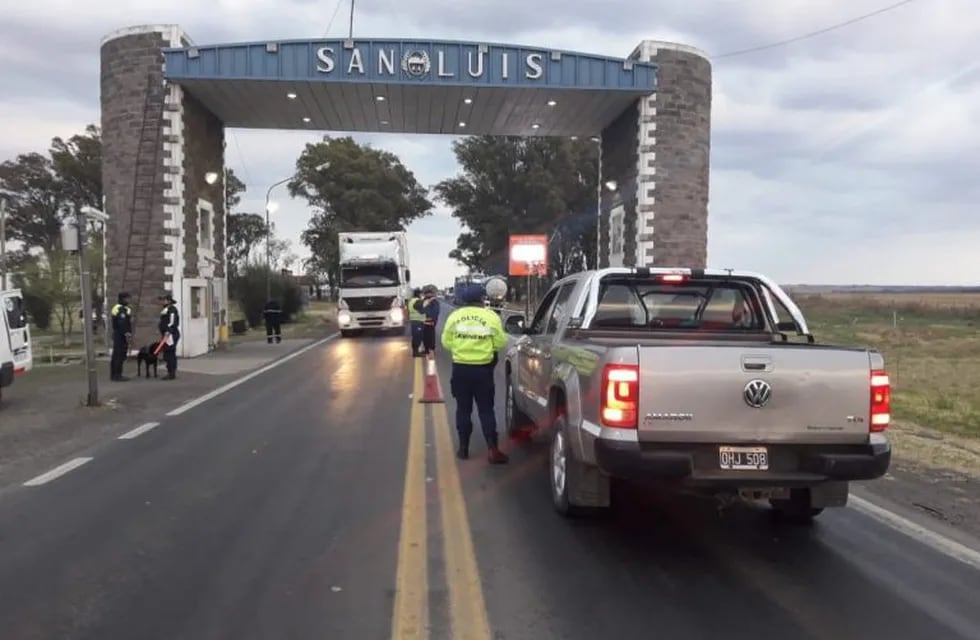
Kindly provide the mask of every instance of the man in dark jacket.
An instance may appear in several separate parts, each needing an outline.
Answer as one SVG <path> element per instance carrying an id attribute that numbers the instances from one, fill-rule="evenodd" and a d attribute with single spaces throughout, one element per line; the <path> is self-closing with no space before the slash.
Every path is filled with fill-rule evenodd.
<path id="1" fill-rule="evenodd" d="M 274 338 L 276 343 L 281 343 L 282 338 L 281 333 L 281 318 L 282 314 L 281 307 L 277 300 L 271 299 L 265 305 L 263 311 L 268 344 L 272 344 Z"/>
<path id="2" fill-rule="evenodd" d="M 430 284 L 425 286 L 422 291 L 423 297 L 420 301 L 415 302 L 415 309 L 424 315 L 422 323 L 422 340 L 426 355 L 434 353 L 436 338 L 436 327 L 438 320 L 440 308 L 436 295 L 438 290 L 435 286 Z"/>
<path id="3" fill-rule="evenodd" d="M 163 294 L 158 300 L 164 304 L 160 317 L 158 328 L 162 337 L 165 341 L 163 355 L 167 370 L 167 375 L 163 380 L 172 380 L 176 378 L 177 362 L 176 348 L 180 337 L 180 319 L 174 298 L 169 294 Z"/>
<path id="4" fill-rule="evenodd" d="M 130 295 L 126 292 L 119 292 L 118 301 L 111 309 L 112 343 L 112 350 L 110 362 L 110 379 L 114 381 L 124 381 L 129 380 L 123 374 L 123 367 L 132 343 L 132 312 L 129 302 Z"/>

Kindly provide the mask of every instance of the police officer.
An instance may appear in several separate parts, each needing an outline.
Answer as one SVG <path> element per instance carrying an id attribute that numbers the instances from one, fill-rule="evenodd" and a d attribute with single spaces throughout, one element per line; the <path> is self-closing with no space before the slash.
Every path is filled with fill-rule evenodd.
<path id="1" fill-rule="evenodd" d="M 412 296 L 408 303 L 408 309 L 411 333 L 412 357 L 419 357 L 422 355 L 419 348 L 422 344 L 423 337 L 422 328 L 422 324 L 425 317 L 423 313 L 415 308 L 417 302 L 420 301 L 422 293 L 420 288 L 414 288 Z"/>
<path id="2" fill-rule="evenodd" d="M 472 408 L 475 400 L 482 430 L 488 447 L 488 459 L 491 464 L 502 464 L 508 462 L 508 457 L 498 449 L 497 429 L 494 408 L 494 371 L 497 360 L 497 352 L 505 346 L 507 341 L 499 316 L 493 311 L 482 306 L 485 293 L 482 285 L 470 283 L 462 285 L 460 300 L 465 305 L 453 311 L 447 318 L 441 337 L 442 346 L 452 354 L 451 392 L 456 401 L 456 427 L 459 438 L 459 448 L 456 455 L 461 459 L 468 459 L 470 438 L 472 431 Z"/>
<path id="3" fill-rule="evenodd" d="M 276 343 L 281 343 L 282 338 L 281 333 L 281 317 L 282 313 L 281 308 L 277 300 L 271 299 L 265 305 L 263 311 L 268 344 L 272 344 L 274 339 Z"/>
<path id="4" fill-rule="evenodd" d="M 434 353 L 436 338 L 435 333 L 439 315 L 440 306 L 436 296 L 438 289 L 432 284 L 424 286 L 422 290 L 423 296 L 422 300 L 415 303 L 416 309 L 423 314 L 422 329 L 422 339 L 426 355 Z"/>
<path id="5" fill-rule="evenodd" d="M 126 381 L 129 379 L 123 376 L 123 367 L 128 355 L 132 340 L 132 310 L 129 304 L 130 294 L 126 292 L 119 292 L 118 301 L 111 309 L 111 319 L 113 343 L 110 364 L 110 379 L 114 381 Z"/>
<path id="6" fill-rule="evenodd" d="M 163 355 L 167 370 L 167 375 L 163 380 L 172 380 L 176 378 L 177 362 L 176 348 L 180 337 L 180 319 L 174 298 L 169 294 L 164 294 L 159 297 L 159 301 L 165 304 L 161 312 L 158 328 L 162 338 L 166 340 L 163 351 Z"/>

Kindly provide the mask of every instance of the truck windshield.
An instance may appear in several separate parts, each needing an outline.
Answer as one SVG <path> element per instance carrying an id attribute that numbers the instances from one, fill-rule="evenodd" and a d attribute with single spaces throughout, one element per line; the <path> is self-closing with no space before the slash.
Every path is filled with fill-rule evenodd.
<path id="1" fill-rule="evenodd" d="M 348 288 L 362 288 L 392 286 L 399 284 L 398 269 L 395 264 L 374 264 L 346 267 L 341 268 L 341 286 Z"/>
<path id="2" fill-rule="evenodd" d="M 765 331 L 766 325 L 757 295 L 748 284 L 729 280 L 716 282 L 708 281 L 692 281 L 676 284 L 667 284 L 644 281 L 609 279 L 600 284 L 599 303 L 591 326 L 597 328 L 631 327 L 635 328 L 730 331 Z"/>

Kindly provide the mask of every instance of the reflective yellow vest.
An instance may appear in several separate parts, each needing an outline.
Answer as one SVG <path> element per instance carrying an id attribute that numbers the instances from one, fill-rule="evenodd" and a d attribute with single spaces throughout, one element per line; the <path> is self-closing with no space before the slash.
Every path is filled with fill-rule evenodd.
<path id="1" fill-rule="evenodd" d="M 409 314 L 409 318 L 410 322 L 422 322 L 425 318 L 424 314 L 415 310 L 415 303 L 420 299 L 414 297 L 409 300 L 408 304 Z"/>
<path id="2" fill-rule="evenodd" d="M 461 364 L 480 365 L 492 363 L 495 353 L 507 345 L 507 337 L 503 330 L 501 320 L 497 313 L 484 307 L 466 306 L 455 310 L 447 317 L 441 337 L 442 346 L 451 353 L 453 362 Z"/>

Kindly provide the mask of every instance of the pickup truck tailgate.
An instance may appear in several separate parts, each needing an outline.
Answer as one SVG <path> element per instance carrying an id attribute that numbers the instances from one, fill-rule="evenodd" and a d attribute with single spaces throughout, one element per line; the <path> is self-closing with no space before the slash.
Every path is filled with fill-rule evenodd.
<path id="1" fill-rule="evenodd" d="M 640 346 L 638 355 L 640 378 L 638 427 L 640 441 L 721 443 L 766 442 L 810 444 L 826 443 L 853 444 L 868 442 L 869 434 L 870 390 L 870 360 L 867 351 L 798 345 L 763 346 L 686 344 L 663 346 Z"/>

